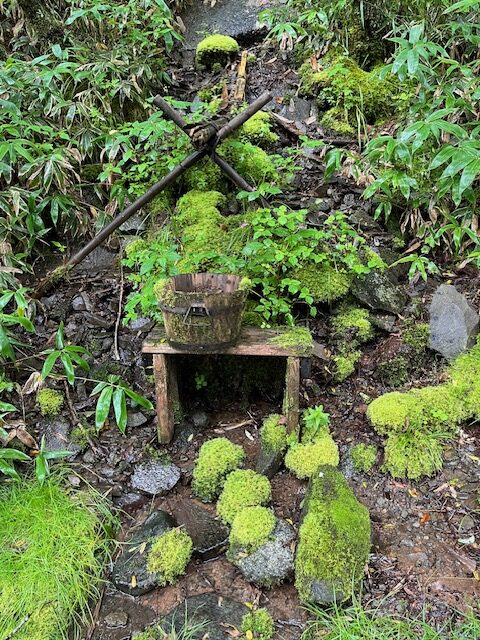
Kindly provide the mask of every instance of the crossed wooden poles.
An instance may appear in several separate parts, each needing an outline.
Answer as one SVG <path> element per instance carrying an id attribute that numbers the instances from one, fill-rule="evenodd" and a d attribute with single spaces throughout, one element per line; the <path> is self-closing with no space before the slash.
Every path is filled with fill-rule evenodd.
<path id="1" fill-rule="evenodd" d="M 216 146 L 237 129 L 271 100 L 273 95 L 269 92 L 265 92 L 243 111 L 230 121 L 219 128 L 213 123 L 193 126 L 187 125 L 180 114 L 176 111 L 160 96 L 154 97 L 154 104 L 162 110 L 165 116 L 171 120 L 191 138 L 192 142 L 198 148 L 165 176 L 119 214 L 82 248 L 65 263 L 56 269 L 40 282 L 34 293 L 34 297 L 38 298 L 45 294 L 52 285 L 78 264 L 125 222 L 166 188 L 174 182 L 187 170 L 208 155 L 238 187 L 246 191 L 254 191 L 253 187 L 246 182 L 225 160 L 216 153 Z"/>

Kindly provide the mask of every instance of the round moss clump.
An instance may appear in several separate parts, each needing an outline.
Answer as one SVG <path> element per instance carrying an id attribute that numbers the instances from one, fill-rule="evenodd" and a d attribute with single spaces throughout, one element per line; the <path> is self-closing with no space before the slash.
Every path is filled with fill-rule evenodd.
<path id="1" fill-rule="evenodd" d="M 279 140 L 279 136 L 271 130 L 272 122 L 271 116 L 267 112 L 259 111 L 250 118 L 240 129 L 237 135 L 238 139 L 244 142 L 250 142 L 263 148 L 268 148 L 275 144 Z"/>
<path id="2" fill-rule="evenodd" d="M 205 37 L 197 46 L 196 53 L 196 62 L 199 68 L 206 67 L 211 67 L 215 64 L 225 65 L 231 57 L 237 54 L 239 50 L 239 46 L 236 40 L 229 36 L 218 34 Z"/>
<path id="3" fill-rule="evenodd" d="M 353 446 L 350 452 L 351 461 L 354 467 L 357 471 L 361 471 L 368 473 L 374 466 L 377 456 L 377 448 L 373 445 L 369 445 L 362 443 Z"/>
<path id="4" fill-rule="evenodd" d="M 392 434 L 386 441 L 384 452 L 385 459 L 383 468 L 395 478 L 407 478 L 415 480 L 423 476 L 432 476 L 443 467 L 443 452 L 442 439 L 435 434 L 415 432 L 401 434 Z"/>
<path id="5" fill-rule="evenodd" d="M 277 454 L 282 453 L 287 447 L 287 430 L 285 425 L 280 422 L 283 417 L 277 414 L 272 414 L 265 419 L 260 430 L 260 437 L 262 446 L 266 451 Z"/>
<path id="6" fill-rule="evenodd" d="M 241 629 L 247 640 L 269 640 L 273 637 L 275 630 L 274 620 L 266 608 L 259 608 L 250 612 L 243 617 Z"/>
<path id="7" fill-rule="evenodd" d="M 318 470 L 320 466 L 324 465 L 337 466 L 339 463 L 339 452 L 336 444 L 330 434 L 326 434 L 321 436 L 313 442 L 294 444 L 288 451 L 285 457 L 285 466 L 291 471 L 300 479 L 311 478 Z"/>
<path id="8" fill-rule="evenodd" d="M 54 416 L 58 415 L 64 403 L 64 394 L 54 389 L 44 388 L 37 393 L 37 402 L 42 416 Z"/>
<path id="9" fill-rule="evenodd" d="M 235 470 L 227 478 L 225 482 L 224 487 L 217 504 L 217 513 L 225 523 L 231 524 L 238 513 L 246 507 L 262 505 L 266 504 L 271 499 L 271 487 L 268 478 L 251 470 Z"/>
<path id="10" fill-rule="evenodd" d="M 306 287 L 309 291 L 316 303 L 330 303 L 343 297 L 347 294 L 350 288 L 352 280 L 352 275 L 341 269 L 337 269 L 329 263 L 324 263 L 305 266 L 292 273 L 291 277 L 300 281 L 302 287 Z"/>
<path id="11" fill-rule="evenodd" d="M 235 470 L 243 464 L 245 457 L 245 453 L 241 446 L 235 444 L 224 438 L 215 438 L 204 443 L 200 449 L 193 473 L 192 489 L 195 494 L 204 501 L 212 501 L 218 496 L 222 489 L 228 474 Z"/>
<path id="12" fill-rule="evenodd" d="M 244 509 L 238 513 L 233 521 L 229 539 L 230 544 L 232 548 L 240 548 L 244 550 L 248 553 L 252 553 L 269 540 L 276 526 L 276 519 L 274 514 L 270 509 L 260 506 L 252 506 Z"/>
<path id="13" fill-rule="evenodd" d="M 157 575 L 159 585 L 164 586 L 168 584 L 173 584 L 179 576 L 183 575 L 192 555 L 193 547 L 193 543 L 190 537 L 183 529 L 178 528 L 176 529 L 170 529 L 158 537 L 152 546 L 147 559 L 147 568 L 149 572 Z"/>

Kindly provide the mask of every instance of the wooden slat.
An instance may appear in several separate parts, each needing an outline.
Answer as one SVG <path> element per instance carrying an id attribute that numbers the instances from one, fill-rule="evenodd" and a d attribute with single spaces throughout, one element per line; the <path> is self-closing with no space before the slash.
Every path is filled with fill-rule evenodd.
<path id="1" fill-rule="evenodd" d="M 287 420 L 287 431 L 290 433 L 298 431 L 299 419 L 299 405 L 300 383 L 300 358 L 294 357 L 288 357 L 287 362 L 286 379 L 286 383 L 284 401 L 284 410 Z"/>
<path id="2" fill-rule="evenodd" d="M 172 388 L 172 380 L 168 365 L 168 356 L 156 353 L 153 357 L 153 362 L 155 379 L 156 397 L 157 423 L 158 441 L 163 444 L 167 444 L 172 440 L 174 432 L 174 416 L 173 405 L 176 388 Z"/>
<path id="3" fill-rule="evenodd" d="M 242 331 L 240 338 L 236 344 L 221 350 L 216 350 L 212 353 L 228 355 L 251 356 L 272 356 L 285 357 L 302 355 L 307 357 L 315 353 L 315 355 L 322 353 L 322 347 L 315 342 L 311 353 L 300 354 L 293 348 L 286 348 L 271 343 L 270 340 L 282 332 L 276 330 L 251 327 L 245 327 Z M 208 350 L 199 351 L 194 349 L 178 349 L 171 346 L 166 340 L 163 327 L 157 326 L 152 331 L 143 343 L 142 351 L 145 353 L 156 354 L 187 354 L 210 353 Z"/>

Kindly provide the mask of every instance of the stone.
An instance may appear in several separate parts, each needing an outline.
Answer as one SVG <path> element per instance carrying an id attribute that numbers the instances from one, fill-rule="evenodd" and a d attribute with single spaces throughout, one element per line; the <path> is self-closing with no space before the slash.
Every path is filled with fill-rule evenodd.
<path id="1" fill-rule="evenodd" d="M 92 311 L 92 304 L 89 297 L 87 293 L 83 292 L 82 293 L 75 295 L 72 301 L 72 309 L 77 312 L 86 311 Z"/>
<path id="2" fill-rule="evenodd" d="M 192 539 L 194 547 L 194 552 L 198 554 L 203 560 L 209 559 L 219 555 L 228 543 L 229 529 L 221 520 L 205 508 L 198 505 L 192 501 L 186 500 L 179 503 L 174 510 L 175 517 L 179 525 L 183 525 L 185 529 Z"/>
<path id="3" fill-rule="evenodd" d="M 191 416 L 192 423 L 197 429 L 201 429 L 207 427 L 209 423 L 209 418 L 206 412 L 200 410 L 194 411 Z"/>
<path id="4" fill-rule="evenodd" d="M 400 285 L 394 275 L 387 271 L 373 270 L 365 275 L 356 277 L 352 284 L 351 293 L 363 304 L 374 310 L 379 310 L 394 314 L 400 314 L 404 308 L 407 302 L 407 296 Z"/>
<path id="5" fill-rule="evenodd" d="M 374 219 L 374 218 L 367 213 L 362 209 L 358 209 L 350 212 L 349 215 L 348 220 L 350 224 L 357 227 L 361 230 L 367 232 L 377 232 L 381 231 L 381 227 Z"/>
<path id="6" fill-rule="evenodd" d="M 166 464 L 160 460 L 152 459 L 138 465 L 135 469 L 131 479 L 131 485 L 133 489 L 153 496 L 160 495 L 164 495 L 174 488 L 181 476 L 181 470 L 175 465 L 170 463 Z"/>
<path id="7" fill-rule="evenodd" d="M 147 557 L 153 542 L 156 538 L 170 529 L 176 527 L 176 523 L 172 516 L 163 511 L 154 511 L 148 517 L 124 546 L 123 554 L 117 559 L 113 568 L 111 581 L 118 590 L 133 596 L 138 596 L 147 593 L 156 587 L 157 581 L 155 574 L 150 574 L 147 569 Z"/>
<path id="8" fill-rule="evenodd" d="M 152 319 L 148 318 L 139 317 L 129 322 L 128 328 L 132 331 L 139 331 L 144 333 L 150 331 L 153 327 L 155 323 Z"/>
<path id="9" fill-rule="evenodd" d="M 99 246 L 92 251 L 85 259 L 76 266 L 76 271 L 80 273 L 90 273 L 88 274 L 97 273 L 103 271 L 112 271 L 117 261 L 117 253 L 107 250 L 104 246 Z"/>
<path id="10" fill-rule="evenodd" d="M 294 555 L 291 547 L 295 536 L 293 528 L 283 520 L 278 520 L 273 534 L 273 538 L 251 554 L 247 555 L 241 550 L 229 553 L 227 557 L 240 571 L 246 580 L 259 586 L 270 587 L 277 585 L 290 578 L 294 571 Z"/>
<path id="11" fill-rule="evenodd" d="M 148 419 L 143 413 L 138 411 L 139 412 L 129 412 L 127 418 L 127 423 L 128 427 L 139 427 L 147 423 Z"/>
<path id="12" fill-rule="evenodd" d="M 130 492 L 122 495 L 115 502 L 116 506 L 123 511 L 131 515 L 139 509 L 145 505 L 147 499 L 145 495 L 137 493 Z"/>
<path id="13" fill-rule="evenodd" d="M 133 215 L 127 220 L 119 227 L 119 231 L 124 234 L 135 234 L 139 232 L 144 231 L 146 227 L 146 220 L 149 214 L 142 214 L 141 212 Z"/>
<path id="14" fill-rule="evenodd" d="M 370 315 L 370 319 L 373 325 L 384 331 L 388 333 L 392 333 L 396 331 L 396 323 L 397 319 L 395 315 L 377 313 Z"/>
<path id="15" fill-rule="evenodd" d="M 196 635 L 211 640 L 226 640 L 228 630 L 240 629 L 243 617 L 249 610 L 244 604 L 229 598 L 222 597 L 214 593 L 207 593 L 187 598 L 165 617 L 158 621 L 158 629 L 164 629 L 159 638 L 170 637 L 178 637 L 184 628 L 187 619 L 189 626 L 203 623 L 205 627 Z"/>
<path id="16" fill-rule="evenodd" d="M 108 614 L 104 619 L 105 624 L 109 628 L 122 628 L 126 626 L 128 622 L 128 614 L 122 611 L 115 611 Z"/>
<path id="17" fill-rule="evenodd" d="M 451 285 L 440 285 L 435 292 L 430 307 L 430 348 L 442 354 L 446 359 L 451 360 L 473 345 L 479 330 L 479 316 L 477 312 L 464 296 Z"/>
<path id="18" fill-rule="evenodd" d="M 271 479 L 279 470 L 283 464 L 284 456 L 283 452 L 276 453 L 270 449 L 265 449 L 263 446 L 260 451 L 255 470 L 258 474 L 264 475 Z"/>
<path id="19" fill-rule="evenodd" d="M 69 435 L 71 428 L 69 420 L 61 416 L 57 416 L 52 418 L 45 418 L 40 421 L 39 428 L 40 434 L 45 437 L 45 447 L 47 451 L 67 451 L 71 452 L 69 459 L 74 458 L 77 454 L 81 452 L 81 447 L 74 443 L 69 439 Z"/>

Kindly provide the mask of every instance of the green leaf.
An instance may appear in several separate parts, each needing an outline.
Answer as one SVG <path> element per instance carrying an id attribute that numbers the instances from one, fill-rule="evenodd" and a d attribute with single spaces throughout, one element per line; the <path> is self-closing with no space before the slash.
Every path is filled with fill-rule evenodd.
<path id="1" fill-rule="evenodd" d="M 35 459 L 35 474 L 38 481 L 40 485 L 43 485 L 49 473 L 49 468 L 47 460 L 45 458 L 43 453 L 39 453 Z"/>
<path id="2" fill-rule="evenodd" d="M 60 359 L 63 365 L 64 369 L 66 373 L 68 383 L 73 386 L 75 378 L 74 368 L 70 357 L 67 353 L 63 353 L 60 355 Z"/>
<path id="3" fill-rule="evenodd" d="M 41 376 L 44 380 L 48 377 L 52 370 L 57 360 L 60 355 L 60 351 L 53 351 L 46 359 L 42 368 Z"/>
<path id="4" fill-rule="evenodd" d="M 97 431 L 99 431 L 103 426 L 109 414 L 110 408 L 113 392 L 113 386 L 106 386 L 102 391 L 97 401 L 95 418 L 95 422 Z"/>
<path id="5" fill-rule="evenodd" d="M 21 480 L 19 475 L 15 469 L 11 464 L 4 462 L 0 459 L 0 473 L 2 473 L 11 477 L 17 480 Z"/>
<path id="6" fill-rule="evenodd" d="M 127 411 L 125 390 L 120 387 L 115 389 L 113 396 L 113 404 L 116 422 L 119 429 L 122 433 L 125 433 L 127 424 Z"/>
<path id="7" fill-rule="evenodd" d="M 149 410 L 153 409 L 152 403 L 146 398 L 138 394 L 129 388 L 125 388 L 125 393 L 138 405 L 144 408 Z"/>
<path id="8" fill-rule="evenodd" d="M 57 450 L 53 451 L 47 451 L 43 453 L 43 457 L 44 456 L 46 460 L 54 459 L 58 459 L 68 457 L 72 455 L 72 451 L 60 450 Z"/>
<path id="9" fill-rule="evenodd" d="M 15 460 L 30 461 L 31 459 L 29 456 L 21 451 L 14 449 L 0 449 L 0 458 L 5 460 L 9 459 L 10 460 Z"/>
<path id="10" fill-rule="evenodd" d="M 10 338 L 6 331 L 0 323 L 0 356 L 11 360 L 15 360 L 15 355 Z"/>
<path id="11" fill-rule="evenodd" d="M 459 191 L 460 195 L 468 188 L 469 188 L 474 181 L 480 174 L 480 160 L 475 160 L 466 166 L 463 171 L 461 175 L 459 187 Z"/>

